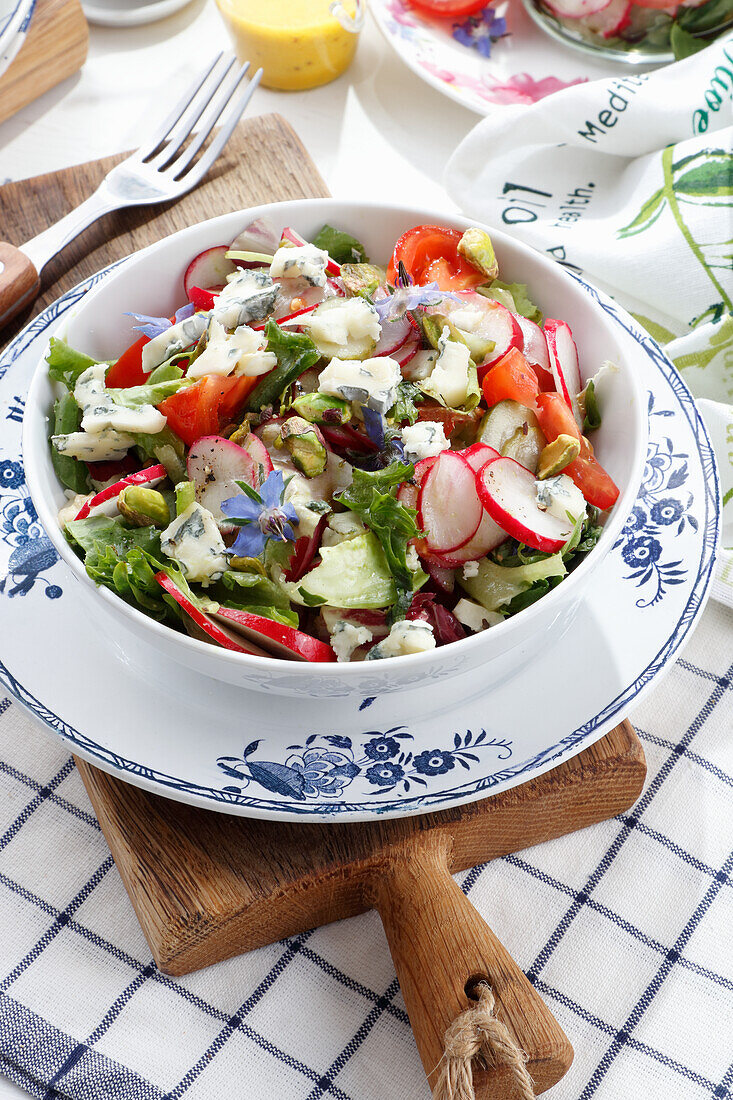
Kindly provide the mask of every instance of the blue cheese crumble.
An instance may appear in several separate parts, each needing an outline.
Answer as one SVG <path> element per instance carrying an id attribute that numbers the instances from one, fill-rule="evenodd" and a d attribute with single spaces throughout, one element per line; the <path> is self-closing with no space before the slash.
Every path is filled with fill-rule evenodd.
<path id="1" fill-rule="evenodd" d="M 432 626 L 423 620 L 402 620 L 393 625 L 388 636 L 371 649 L 367 655 L 366 660 L 372 660 L 424 652 L 434 649 L 436 644 Z"/>
<path id="2" fill-rule="evenodd" d="M 568 475 L 562 473 L 557 476 L 537 481 L 536 488 L 536 499 L 539 508 L 564 521 L 570 520 L 574 525 L 581 518 L 586 518 L 586 503 L 581 491 L 574 483 Z"/>
<path id="3" fill-rule="evenodd" d="M 465 344 L 451 339 L 450 329 L 445 325 L 438 341 L 438 356 L 429 378 L 424 382 L 422 387 L 425 393 L 443 402 L 447 407 L 456 408 L 464 404 L 468 396 L 469 378 L 468 372 L 470 356 L 469 348 Z"/>
<path id="4" fill-rule="evenodd" d="M 280 289 L 267 272 L 261 269 L 242 269 L 229 276 L 227 284 L 215 300 L 212 314 L 215 320 L 225 328 L 231 330 L 241 325 L 261 322 L 266 319 L 274 307 Z M 203 316 L 205 320 L 204 329 L 208 323 L 207 315 L 197 314 L 193 317 Z"/>
<path id="5" fill-rule="evenodd" d="M 265 350 L 267 341 L 263 334 L 243 325 L 239 327 L 230 335 L 219 321 L 212 317 L 208 330 L 206 347 L 187 369 L 187 377 L 195 379 L 208 375 L 226 376 L 233 374 L 252 377 L 266 373 L 277 365 L 277 358 L 275 354 Z"/>
<path id="6" fill-rule="evenodd" d="M 178 516 L 171 523 L 161 534 L 161 548 L 164 554 L 179 563 L 188 581 L 207 583 L 220 577 L 227 568 L 226 548 L 213 514 L 195 501 Z"/>
<path id="7" fill-rule="evenodd" d="M 292 246 L 288 245 L 280 247 L 274 255 L 270 268 L 270 275 L 274 278 L 302 278 L 311 286 L 324 287 L 326 283 L 326 267 L 329 261 L 328 253 L 312 244 L 305 244 L 301 246 Z"/>
<path id="8" fill-rule="evenodd" d="M 355 650 L 360 646 L 368 643 L 374 638 L 371 630 L 365 626 L 355 625 L 345 620 L 337 620 L 334 625 L 330 637 L 330 644 L 337 658 L 337 662 L 349 662 Z"/>
<path id="9" fill-rule="evenodd" d="M 174 354 L 182 351 L 198 341 L 206 330 L 208 323 L 208 313 L 194 313 L 193 315 L 171 326 L 145 344 L 142 350 L 142 368 L 145 373 L 149 373 L 168 359 Z"/>
<path id="10" fill-rule="evenodd" d="M 450 443 L 446 437 L 443 424 L 430 421 L 419 421 L 413 425 L 407 426 L 400 429 L 406 457 L 410 462 L 415 463 L 425 458 L 436 456 L 443 451 L 450 449 Z"/>
<path id="11" fill-rule="evenodd" d="M 156 434 L 166 426 L 166 417 L 151 404 L 145 404 L 132 408 L 116 403 L 111 393 L 105 386 L 107 363 L 100 363 L 89 367 L 78 377 L 74 391 L 74 397 L 83 413 L 81 424 L 83 431 L 93 434 L 99 433 L 106 429 L 112 429 L 118 432 L 134 432 L 146 434 Z"/>
<path id="12" fill-rule="evenodd" d="M 134 438 L 128 434 L 108 428 L 93 434 L 84 431 L 52 436 L 52 443 L 60 453 L 87 462 L 112 461 L 124 458 L 128 450 L 134 443 Z"/>
<path id="13" fill-rule="evenodd" d="M 376 411 L 384 414 L 395 404 L 398 386 L 402 378 L 399 363 L 388 357 L 379 357 L 363 360 L 346 360 L 334 357 L 319 375 L 319 392 L 327 395 L 341 397 L 350 401 L 355 401 Z"/>

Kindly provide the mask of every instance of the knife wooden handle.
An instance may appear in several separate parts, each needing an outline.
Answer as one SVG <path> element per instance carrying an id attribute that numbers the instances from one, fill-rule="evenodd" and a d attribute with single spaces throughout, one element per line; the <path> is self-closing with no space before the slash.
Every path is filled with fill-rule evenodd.
<path id="1" fill-rule="evenodd" d="M 30 304 L 36 295 L 40 286 L 40 276 L 30 259 L 16 247 L 6 242 L 0 241 L 0 327 L 11 320 L 21 309 Z"/>
<path id="2" fill-rule="evenodd" d="M 416 833 L 416 838 L 379 869 L 371 884 L 376 908 L 381 916 L 416 1042 L 431 1087 L 435 1086 L 447 1026 L 473 1004 L 467 993 L 478 979 L 486 979 L 495 994 L 495 1015 L 508 1028 L 513 1041 L 525 1052 L 536 1095 L 551 1087 L 565 1074 L 574 1054 L 565 1034 L 527 978 L 466 897 L 450 874 L 445 838 Z M 474 1066 L 474 1088 L 476 1100 L 515 1100 L 515 1082 L 505 1066 Z"/>

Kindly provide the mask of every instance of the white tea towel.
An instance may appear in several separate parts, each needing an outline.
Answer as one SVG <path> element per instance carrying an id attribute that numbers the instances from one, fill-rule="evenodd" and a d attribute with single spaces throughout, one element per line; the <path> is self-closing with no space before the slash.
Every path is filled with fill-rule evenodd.
<path id="1" fill-rule="evenodd" d="M 156 969 L 68 751 L 0 692 L 0 1071 L 42 1100 L 429 1100 L 429 1095 L 378 917 L 373 913 L 308 932 L 181 979 L 170 978 Z M 657 690 L 633 714 L 650 767 L 644 793 L 629 812 L 592 828 L 471 870 L 459 878 L 464 890 L 533 981 L 575 1046 L 575 1060 L 567 1076 L 548 1094 L 554 1100 L 695 1100 L 733 1097 L 733 801 L 733 668 L 729 642 L 733 611 L 711 602 L 685 654 Z"/>
<path id="2" fill-rule="evenodd" d="M 663 347 L 696 397 L 716 448 L 723 489 L 723 547 L 713 594 L 733 606 L 733 33 L 686 60 L 652 73 L 621 75 L 611 79 L 576 85 L 530 106 L 506 107 L 480 122 L 457 149 L 448 164 L 445 181 L 450 195 L 467 215 L 507 230 L 616 297 Z"/>

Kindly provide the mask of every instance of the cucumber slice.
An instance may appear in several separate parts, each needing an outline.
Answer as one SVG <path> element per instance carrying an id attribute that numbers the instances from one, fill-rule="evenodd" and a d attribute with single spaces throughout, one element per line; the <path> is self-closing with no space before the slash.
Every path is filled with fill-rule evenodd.
<path id="1" fill-rule="evenodd" d="M 476 441 L 484 443 L 503 454 L 503 448 L 512 438 L 519 428 L 523 431 L 525 423 L 528 430 L 534 428 L 539 429 L 537 418 L 531 410 L 513 400 L 504 400 L 493 406 L 486 414 L 480 424 Z M 512 454 L 507 457 L 517 457 Z"/>
<path id="2" fill-rule="evenodd" d="M 546 440 L 540 429 L 528 425 L 526 431 L 523 426 L 516 429 L 513 435 L 506 441 L 501 450 L 502 457 L 508 457 L 514 459 L 531 472 L 536 475 L 538 467 L 540 454 L 546 445 Z"/>

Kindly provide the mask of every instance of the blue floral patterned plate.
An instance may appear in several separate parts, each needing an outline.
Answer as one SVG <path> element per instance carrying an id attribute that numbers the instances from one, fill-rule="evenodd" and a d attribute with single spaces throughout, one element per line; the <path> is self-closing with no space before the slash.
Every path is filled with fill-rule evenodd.
<path id="1" fill-rule="evenodd" d="M 719 524 L 718 483 L 711 445 L 689 392 L 656 344 L 610 301 L 591 290 L 618 326 L 620 341 L 634 341 L 648 392 L 649 426 L 648 461 L 636 505 L 619 541 L 598 569 L 597 580 L 566 635 L 548 639 L 544 657 L 487 695 L 474 673 L 451 680 L 451 691 L 430 686 L 376 699 L 293 700 L 240 689 L 184 670 L 141 642 L 133 652 L 110 633 L 109 619 L 95 619 L 96 602 L 66 569 L 38 522 L 25 483 L 20 447 L 23 395 L 48 339 L 61 317 L 106 271 L 67 294 L 33 321 L 0 356 L 0 622 L 0 680 L 40 722 L 67 741 L 69 749 L 127 780 L 163 795 L 212 809 L 267 818 L 354 821 L 422 812 L 467 802 L 515 785 L 552 767 L 599 738 L 625 716 L 680 651 L 705 603 L 711 580 Z M 412 715 L 429 713 L 417 724 Z"/>

